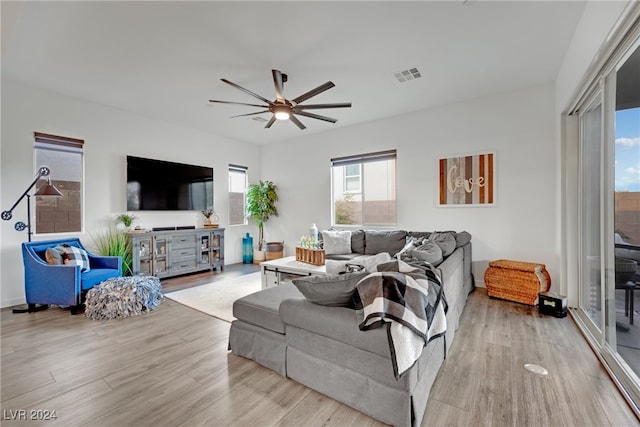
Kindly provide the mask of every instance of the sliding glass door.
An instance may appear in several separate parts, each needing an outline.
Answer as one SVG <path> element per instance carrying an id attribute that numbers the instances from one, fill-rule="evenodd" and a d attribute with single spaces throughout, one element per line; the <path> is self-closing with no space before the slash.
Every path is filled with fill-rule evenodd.
<path id="1" fill-rule="evenodd" d="M 580 158 L 582 174 L 580 191 L 581 197 L 580 210 L 582 214 L 580 222 L 580 257 L 581 261 L 580 278 L 580 305 L 590 320 L 594 335 L 602 336 L 602 312 L 603 291 L 601 273 L 601 210 L 600 206 L 601 192 L 602 132 L 602 104 L 600 90 L 597 90 L 590 104 L 580 115 Z"/>
<path id="2" fill-rule="evenodd" d="M 638 409 L 640 405 L 640 270 L 638 266 L 640 262 L 640 36 L 636 35 L 635 41 L 629 42 L 626 50 L 619 49 L 618 55 L 601 74 L 592 86 L 591 92 L 577 108 L 579 129 L 578 164 L 578 295 L 579 305 L 576 315 L 590 342 L 618 383 L 627 399 Z"/>

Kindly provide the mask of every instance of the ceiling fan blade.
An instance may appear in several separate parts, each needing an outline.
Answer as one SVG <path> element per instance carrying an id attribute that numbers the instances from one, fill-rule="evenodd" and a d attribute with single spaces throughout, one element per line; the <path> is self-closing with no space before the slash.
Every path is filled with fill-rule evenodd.
<path id="1" fill-rule="evenodd" d="M 337 122 L 337 119 L 332 118 L 303 111 L 300 111 L 296 109 L 294 112 L 296 114 L 321 120 L 333 123 Z"/>
<path id="2" fill-rule="evenodd" d="M 306 129 L 306 126 L 301 122 L 293 115 L 290 115 L 289 120 L 293 122 L 298 128 L 302 130 Z"/>
<path id="3" fill-rule="evenodd" d="M 315 109 L 338 108 L 349 108 L 353 105 L 350 103 L 329 103 L 327 104 L 316 104 L 300 105 L 296 105 L 296 109 L 302 110 Z"/>
<path id="4" fill-rule="evenodd" d="M 285 99 L 283 95 L 283 80 L 282 73 L 278 70 L 272 70 L 272 72 L 274 83 L 277 101 L 285 101 Z"/>
<path id="5" fill-rule="evenodd" d="M 255 93 L 236 84 L 230 81 L 223 78 L 222 81 L 246 93 L 263 101 L 270 105 L 273 103 L 269 100 Z"/>
<path id="6" fill-rule="evenodd" d="M 265 110 L 263 111 L 262 111 L 250 113 L 243 114 L 231 116 L 230 118 L 233 118 L 247 116 L 256 115 L 266 113 L 270 112 L 268 111 L 270 110 Z"/>
<path id="7" fill-rule="evenodd" d="M 214 100 L 209 100 L 209 102 L 217 103 L 232 104 L 238 105 L 249 106 L 265 108 L 268 106 L 262 105 L 254 104 L 235 102 L 228 101 Z"/>
<path id="8" fill-rule="evenodd" d="M 265 128 L 269 128 L 274 124 L 276 120 L 275 116 L 274 114 L 270 120 L 269 120 L 265 126 Z"/>
<path id="9" fill-rule="evenodd" d="M 317 95 L 335 86 L 334 82 L 329 81 L 303 94 L 292 100 L 292 103 L 299 104 L 305 100 Z"/>

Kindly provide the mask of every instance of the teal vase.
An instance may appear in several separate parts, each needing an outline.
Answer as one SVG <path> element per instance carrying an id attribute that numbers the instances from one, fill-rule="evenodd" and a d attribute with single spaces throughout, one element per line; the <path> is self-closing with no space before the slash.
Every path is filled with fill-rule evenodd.
<path id="1" fill-rule="evenodd" d="M 247 231 L 245 238 L 243 236 L 242 243 L 242 258 L 244 264 L 253 264 L 253 239 Z"/>

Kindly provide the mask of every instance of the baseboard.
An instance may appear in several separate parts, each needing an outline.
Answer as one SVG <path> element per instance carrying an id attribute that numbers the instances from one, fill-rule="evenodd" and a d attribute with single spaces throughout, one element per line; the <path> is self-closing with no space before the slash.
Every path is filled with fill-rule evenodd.
<path id="1" fill-rule="evenodd" d="M 25 299 L 21 298 L 19 299 L 14 299 L 6 301 L 2 301 L 1 307 L 0 308 L 4 308 L 11 307 L 19 305 L 25 305 L 26 303 Z"/>

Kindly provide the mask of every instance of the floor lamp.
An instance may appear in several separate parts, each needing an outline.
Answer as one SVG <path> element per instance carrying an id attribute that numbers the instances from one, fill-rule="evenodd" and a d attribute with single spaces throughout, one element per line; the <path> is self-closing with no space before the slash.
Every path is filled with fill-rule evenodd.
<path id="1" fill-rule="evenodd" d="M 15 230 L 20 231 L 27 229 L 28 241 L 31 241 L 31 237 L 33 233 L 31 227 L 31 214 L 30 201 L 31 195 L 28 194 L 41 178 L 50 175 L 50 169 L 44 166 L 39 168 L 34 180 L 8 211 L 2 211 L 1 216 L 2 220 L 10 220 L 13 216 L 12 212 L 25 197 L 27 198 L 27 223 L 19 221 L 14 225 Z M 47 183 L 35 192 L 34 196 L 39 197 L 63 197 L 62 193 L 51 183 L 51 179 L 49 177 Z M 21 313 L 28 312 L 29 308 L 17 308 L 12 310 L 15 313 Z M 36 307 L 35 311 L 42 310 L 48 308 L 48 305 L 41 305 Z"/>

